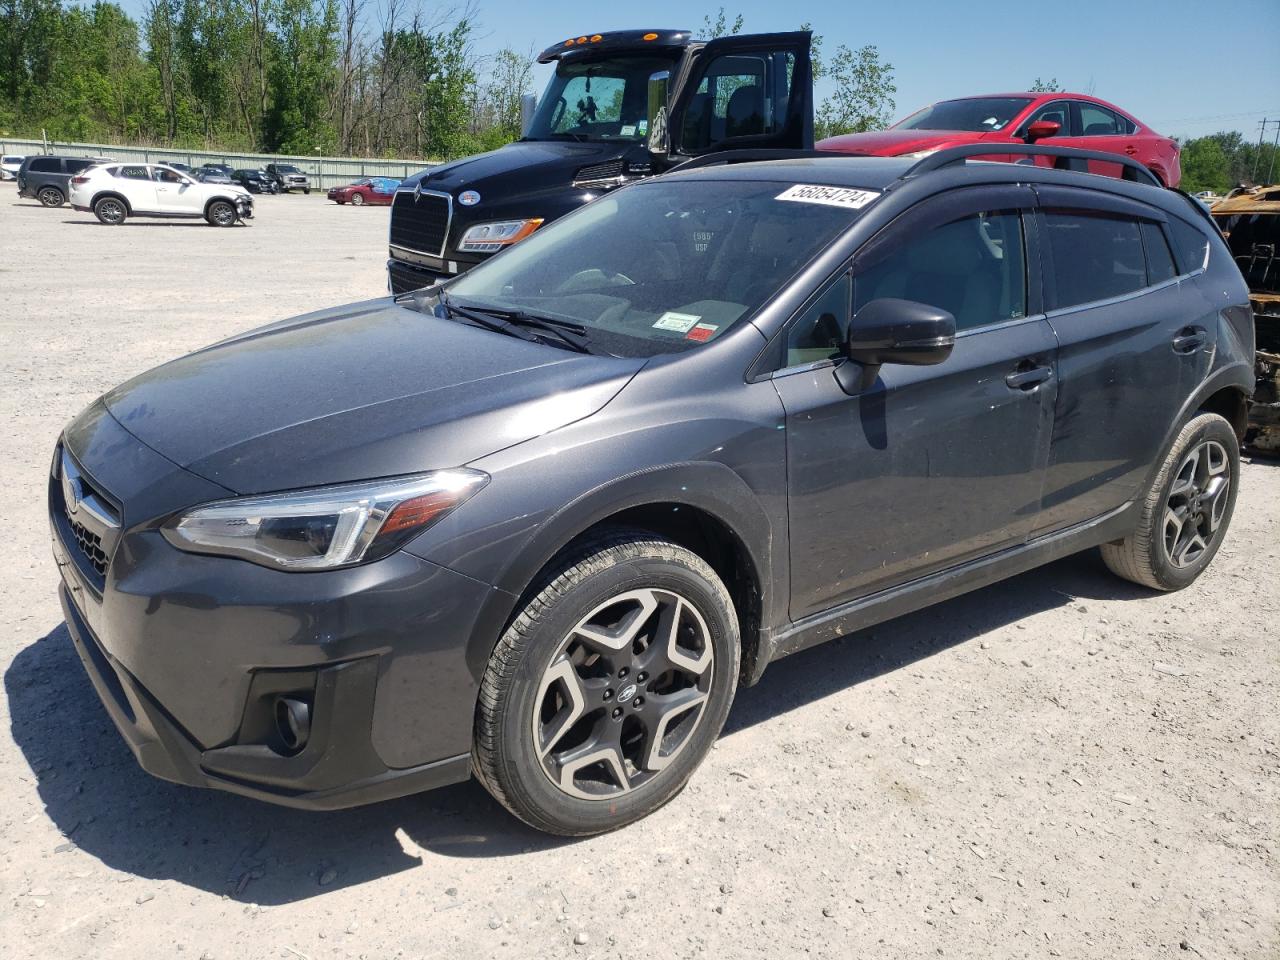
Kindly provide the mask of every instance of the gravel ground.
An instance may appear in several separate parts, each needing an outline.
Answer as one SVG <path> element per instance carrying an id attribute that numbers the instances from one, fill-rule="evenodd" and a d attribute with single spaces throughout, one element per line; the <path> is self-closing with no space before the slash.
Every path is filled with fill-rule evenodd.
<path id="1" fill-rule="evenodd" d="M 59 427 L 106 388 L 160 361 L 268 320 L 382 293 L 387 210 L 342 208 L 298 196 L 260 198 L 253 226 L 228 230 L 160 220 L 104 229 L 88 215 L 36 207 L 5 186 L 0 201 L 0 467 L 3 579 L 0 583 L 0 722 L 0 955 L 7 957 L 371 958 L 410 957 L 982 957 L 1275 957 L 1280 955 L 1280 721 L 1280 462 L 1247 462 L 1231 535 L 1210 571 L 1187 592 L 1156 596 L 1110 577 L 1093 554 L 1063 562 L 772 665 L 758 687 L 741 692 L 721 741 L 687 790 L 654 818 L 613 835 L 577 842 L 548 839 L 517 824 L 474 783 L 352 811 L 313 815 L 155 781 L 139 770 L 94 695 L 61 624 L 42 497 L 50 453 Z"/>

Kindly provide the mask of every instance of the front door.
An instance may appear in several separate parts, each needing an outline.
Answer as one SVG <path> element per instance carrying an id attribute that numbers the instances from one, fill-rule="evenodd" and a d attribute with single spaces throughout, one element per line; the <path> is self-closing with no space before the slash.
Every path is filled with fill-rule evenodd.
<path id="1" fill-rule="evenodd" d="M 787 359 L 772 379 L 785 408 L 792 592 L 790 614 L 796 620 L 877 591 L 1023 542 L 1036 523 L 1056 392 L 1054 335 L 1039 309 L 1038 283 L 1029 284 L 1024 224 L 1035 198 L 1025 187 L 970 189 L 915 207 L 858 253 L 848 274 L 834 279 L 789 326 Z M 933 367 L 883 365 L 873 386 L 856 396 L 846 395 L 833 374 L 833 344 L 840 342 L 849 312 L 872 300 L 887 297 L 916 300 L 947 309 L 957 318 L 957 342 L 949 359 Z"/>
<path id="2" fill-rule="evenodd" d="M 198 214 L 202 212 L 202 198 L 199 191 L 191 180 L 174 171 L 162 168 L 155 168 L 157 205 L 159 212 L 175 214 Z"/>
<path id="3" fill-rule="evenodd" d="M 690 48 L 678 72 L 667 123 L 670 151 L 675 157 L 686 157 L 724 149 L 753 148 L 811 149 L 813 145 L 813 101 L 810 57 L 811 35 L 806 31 L 724 37 Z"/>

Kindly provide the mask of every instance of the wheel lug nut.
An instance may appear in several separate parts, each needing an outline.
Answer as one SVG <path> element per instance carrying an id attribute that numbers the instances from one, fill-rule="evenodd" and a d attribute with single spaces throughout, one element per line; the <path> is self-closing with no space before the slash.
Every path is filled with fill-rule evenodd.
<path id="1" fill-rule="evenodd" d="M 629 673 L 629 668 L 623 667 L 618 672 L 618 676 L 620 680 L 626 678 Z"/>
<path id="2" fill-rule="evenodd" d="M 642 670 L 641 672 L 637 674 L 636 681 L 642 683 L 648 680 L 648 674 Z"/>
<path id="3" fill-rule="evenodd" d="M 613 719 L 617 719 L 622 716 L 623 711 L 621 707 L 618 707 L 613 710 L 611 715 Z"/>
<path id="4" fill-rule="evenodd" d="M 603 696 L 603 700 L 607 701 L 611 700 L 614 695 L 613 689 L 605 689 Z"/>
<path id="5" fill-rule="evenodd" d="M 644 697 L 637 697 L 634 702 L 635 709 L 642 706 L 644 702 Z"/>

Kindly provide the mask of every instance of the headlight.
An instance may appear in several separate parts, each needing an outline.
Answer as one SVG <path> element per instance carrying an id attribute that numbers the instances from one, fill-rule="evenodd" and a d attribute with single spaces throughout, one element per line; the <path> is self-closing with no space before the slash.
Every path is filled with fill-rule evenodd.
<path id="1" fill-rule="evenodd" d="M 475 252 L 495 252 L 528 236 L 543 223 L 543 218 L 534 219 L 501 221 L 478 224 L 469 228 L 463 236 L 459 246 L 460 250 Z"/>
<path id="2" fill-rule="evenodd" d="M 468 469 L 452 469 L 411 476 L 220 501 L 197 507 L 164 523 L 160 531 L 173 546 L 189 552 L 237 557 L 271 567 L 294 571 L 331 569 L 380 559 L 469 499 L 489 481 L 488 474 Z"/>

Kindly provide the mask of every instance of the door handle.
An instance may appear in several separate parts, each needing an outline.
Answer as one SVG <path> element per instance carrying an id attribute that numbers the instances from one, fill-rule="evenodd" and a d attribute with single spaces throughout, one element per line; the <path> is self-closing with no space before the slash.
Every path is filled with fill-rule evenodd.
<path id="1" fill-rule="evenodd" d="M 1204 345 L 1206 338 L 1204 330 L 1193 327 L 1188 327 L 1181 330 L 1172 340 L 1172 346 L 1175 353 L 1186 355 L 1195 353 Z"/>
<path id="2" fill-rule="evenodd" d="M 1020 364 L 1017 371 L 1005 377 L 1005 381 L 1008 387 L 1029 392 L 1052 377 L 1054 371 L 1048 366 L 1032 366 L 1029 361 Z"/>

